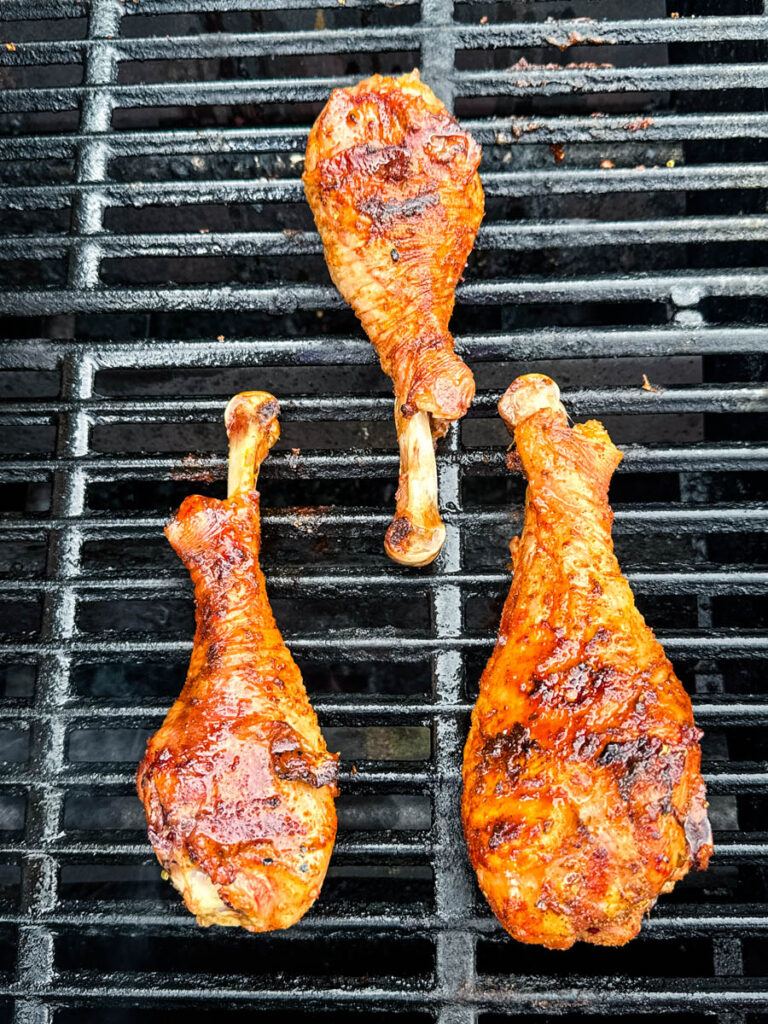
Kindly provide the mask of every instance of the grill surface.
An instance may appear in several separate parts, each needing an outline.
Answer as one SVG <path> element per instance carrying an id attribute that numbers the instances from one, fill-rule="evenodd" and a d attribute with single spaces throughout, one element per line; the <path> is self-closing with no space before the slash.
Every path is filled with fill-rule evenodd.
<path id="1" fill-rule="evenodd" d="M 378 1018 L 455 1023 L 671 1013 L 682 1023 L 768 1021 L 768 731 L 766 557 L 768 502 L 766 243 L 768 19 L 759 0 L 682 0 L 548 2 L 238 0 L 3 0 L 0 34 L 0 255 L 4 345 L 0 353 L 3 536 L 0 871 L 0 1017 L 21 1024 L 242 1019 L 259 1009 L 278 1022 Z M 617 548 L 644 610 L 689 688 L 701 726 L 717 851 L 712 867 L 662 899 L 639 940 L 622 950 L 580 949 L 558 954 L 513 944 L 491 918 L 468 868 L 458 821 L 459 762 L 469 712 L 507 587 L 506 544 L 521 521 L 523 484 L 504 470 L 505 435 L 493 403 L 521 369 L 553 373 L 574 416 L 601 416 L 627 454 L 612 488 Z M 291 932 L 258 937 L 196 928 L 151 857 L 132 783 L 136 760 L 182 683 L 192 637 L 191 587 L 160 533 L 170 511 L 189 492 L 224 494 L 224 402 L 241 388 L 270 388 L 281 398 L 284 438 L 263 469 L 264 563 L 278 620 L 302 668 L 332 749 L 342 749 L 341 830 L 329 878 L 317 907 Z M 415 66 L 483 144 L 488 212 L 453 317 L 459 351 L 475 369 L 480 393 L 469 417 L 440 444 L 438 462 L 448 541 L 436 565 L 409 573 L 385 561 L 380 542 L 391 514 L 397 459 L 389 387 L 356 323 L 331 286 L 299 181 L 307 128 L 332 86 Z"/>

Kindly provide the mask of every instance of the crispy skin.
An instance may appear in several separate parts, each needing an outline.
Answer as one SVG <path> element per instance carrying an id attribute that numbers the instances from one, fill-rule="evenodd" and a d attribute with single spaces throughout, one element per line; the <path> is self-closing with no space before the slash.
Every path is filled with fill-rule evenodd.
<path id="1" fill-rule="evenodd" d="M 260 545 L 259 496 L 255 491 L 219 501 L 198 496 L 187 498 L 165 532 L 187 567 L 195 585 L 197 632 L 185 687 L 157 734 L 151 739 L 137 775 L 137 788 L 147 813 L 150 839 L 158 858 L 200 924 L 238 925 L 255 932 L 288 927 L 300 918 L 317 898 L 325 875 L 336 832 L 335 808 L 337 757 L 329 754 L 297 668 L 275 624 L 258 561 Z"/>
<path id="2" fill-rule="evenodd" d="M 396 79 L 374 75 L 352 88 L 335 90 L 310 132 L 303 179 L 308 200 L 325 248 L 325 257 L 334 283 L 358 316 L 379 355 L 383 369 L 392 377 L 398 403 L 407 417 L 417 411 L 430 413 L 434 433 L 444 432 L 448 421 L 462 417 L 474 396 L 474 380 L 468 367 L 456 356 L 448 325 L 454 303 L 454 291 L 473 245 L 483 213 L 483 192 L 477 172 L 481 148 L 458 124 L 415 71 Z"/>
<path id="3" fill-rule="evenodd" d="M 577 941 L 619 946 L 634 937 L 660 893 L 667 892 L 691 867 L 706 868 L 712 849 L 700 763 L 699 732 L 694 725 L 690 701 L 662 648 L 636 608 L 631 590 L 615 558 L 611 537 L 612 514 L 607 497 L 610 478 L 621 457 L 602 425 L 593 421 L 570 428 L 555 385 L 534 374 L 517 380 L 499 405 L 505 419 L 514 421 L 517 453 L 528 480 L 523 536 L 512 544 L 514 579 L 503 612 L 497 645 L 484 672 L 464 754 L 462 818 L 470 856 L 484 894 L 503 926 L 519 941 L 566 949 Z"/>

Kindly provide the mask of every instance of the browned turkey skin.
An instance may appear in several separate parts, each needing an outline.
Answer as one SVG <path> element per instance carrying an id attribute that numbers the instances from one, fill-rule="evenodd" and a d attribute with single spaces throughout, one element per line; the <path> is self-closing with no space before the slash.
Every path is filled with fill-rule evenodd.
<path id="1" fill-rule="evenodd" d="M 456 354 L 448 325 L 453 308 L 455 287 L 463 271 L 483 214 L 483 192 L 477 172 L 481 150 L 415 72 L 396 79 L 375 75 L 350 88 L 335 90 L 310 132 L 303 180 L 333 281 L 361 321 L 393 383 L 401 462 L 396 514 L 384 544 L 391 558 L 406 565 L 423 565 L 435 559 L 446 534 L 438 510 L 433 437 L 442 436 L 450 421 L 463 417 L 474 395 L 474 380 L 469 369 Z"/>
<path id="2" fill-rule="evenodd" d="M 258 468 L 279 435 L 277 400 L 265 392 L 238 394 L 227 407 L 226 420 L 230 440 L 229 497 L 224 501 L 197 496 L 187 498 L 165 532 L 195 583 L 197 629 L 186 684 L 159 731 L 152 737 L 137 774 L 137 788 L 146 809 L 150 840 L 161 864 L 201 925 L 238 925 L 253 932 L 285 928 L 299 920 L 319 895 L 335 839 L 337 756 L 329 754 L 297 668 L 274 621 L 259 563 L 260 539 L 259 495 L 255 488 Z"/>
<path id="3" fill-rule="evenodd" d="M 570 427 L 555 383 L 534 373 L 514 381 L 498 407 L 515 439 L 518 459 L 528 479 L 524 530 L 512 545 L 514 578 L 503 612 L 497 644 L 484 672 L 464 754 L 462 818 L 469 852 L 481 888 L 502 925 L 518 940 L 563 949 L 578 941 L 619 946 L 635 936 L 660 893 L 667 892 L 692 868 L 706 868 L 712 849 L 699 742 L 689 698 L 654 635 L 635 606 L 633 595 L 613 553 L 608 485 L 621 456 L 602 426 L 594 421 Z"/>

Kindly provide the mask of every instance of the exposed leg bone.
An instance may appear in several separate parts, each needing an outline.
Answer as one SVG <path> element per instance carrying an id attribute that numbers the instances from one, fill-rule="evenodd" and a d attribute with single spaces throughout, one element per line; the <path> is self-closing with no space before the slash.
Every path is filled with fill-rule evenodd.
<path id="1" fill-rule="evenodd" d="M 228 463 L 228 497 L 248 493 L 255 489 L 260 467 L 269 450 L 280 436 L 280 428 L 278 420 L 279 404 L 269 392 L 242 392 L 232 398 L 225 409 L 225 422 L 230 445 Z"/>
<path id="2" fill-rule="evenodd" d="M 438 507 L 437 472 L 429 413 L 418 412 L 407 418 L 400 413 L 400 403 L 396 402 L 395 415 L 400 451 L 400 466 L 399 485 L 396 498 L 396 514 L 385 536 L 385 550 L 392 559 L 404 565 L 421 566 L 431 563 L 439 552 L 445 539 L 445 528 L 441 520 Z"/>

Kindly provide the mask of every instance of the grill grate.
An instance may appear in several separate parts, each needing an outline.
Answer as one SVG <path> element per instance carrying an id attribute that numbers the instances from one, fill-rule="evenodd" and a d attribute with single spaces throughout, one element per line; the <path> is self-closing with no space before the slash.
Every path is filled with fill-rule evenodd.
<path id="1" fill-rule="evenodd" d="M 341 0 L 318 8 L 316 0 L 38 0 L 4 0 L 0 53 L 1 309 L 6 313 L 0 362 L 3 505 L 0 742 L 0 1017 L 20 1024 L 203 1020 L 267 1011 L 275 1021 L 359 1020 L 365 1015 L 447 1024 L 623 1014 L 628 1021 L 669 1012 L 681 1023 L 766 1021 L 768 937 L 768 690 L 766 354 L 766 238 L 768 17 L 758 0 L 643 0 L 628 19 L 618 0 L 588 4 Z M 469 712 L 507 585 L 505 545 L 522 520 L 522 482 L 506 473 L 495 398 L 522 368 L 554 373 L 574 416 L 601 416 L 627 453 L 613 486 L 617 547 L 645 612 L 676 662 L 702 724 L 717 850 L 711 871 L 677 886 L 629 949 L 548 953 L 506 940 L 475 888 L 458 827 L 459 760 Z M 191 588 L 160 534 L 169 512 L 188 492 L 224 493 L 224 402 L 244 387 L 270 387 L 281 399 L 284 440 L 264 466 L 264 565 L 277 617 L 299 662 L 330 742 L 342 750 L 341 832 L 322 900 L 296 929 L 267 937 L 200 931 L 158 875 L 131 786 L 136 760 L 182 682 L 191 643 Z M 328 278 L 298 180 L 307 127 L 331 88 L 373 71 L 409 70 L 415 64 L 483 145 L 488 215 L 457 300 L 457 348 L 477 372 L 479 399 L 439 446 L 438 463 L 447 539 L 439 561 L 412 574 L 385 562 L 380 543 L 391 513 L 397 457 L 387 380 Z"/>

